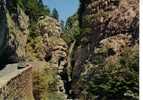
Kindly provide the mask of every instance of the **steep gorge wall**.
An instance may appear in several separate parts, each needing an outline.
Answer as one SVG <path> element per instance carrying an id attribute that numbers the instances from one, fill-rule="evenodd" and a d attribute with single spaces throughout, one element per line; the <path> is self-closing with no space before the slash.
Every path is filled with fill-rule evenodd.
<path id="1" fill-rule="evenodd" d="M 45 17 L 41 17 L 38 23 L 37 22 L 36 32 L 37 32 L 40 34 L 34 39 L 39 41 L 34 44 L 32 42 L 32 40 L 29 44 L 30 48 L 34 46 L 31 45 L 36 45 L 35 46 L 32 50 L 28 50 L 27 54 L 28 53 L 30 54 L 28 59 L 31 59 L 33 61 L 35 60 L 31 58 L 34 57 L 38 60 L 43 61 L 48 63 L 49 68 L 46 69 L 53 69 L 55 70 L 51 73 L 56 72 L 55 75 L 57 80 L 55 84 L 56 84 L 56 89 L 55 93 L 58 94 L 62 95 L 60 96 L 66 98 L 66 94 L 64 93 L 68 92 L 65 90 L 65 84 L 63 83 L 67 83 L 68 79 L 67 78 L 66 68 L 67 64 L 67 51 L 68 47 L 65 41 L 60 37 L 61 33 L 61 29 L 60 25 L 58 21 L 50 17 L 46 16 Z M 36 56 L 34 55 L 35 51 L 38 56 Z M 46 77 L 50 77 L 48 75 L 48 73 Z M 46 81 L 48 81 L 48 79 L 43 80 Z M 48 92 L 47 94 L 44 95 L 48 95 Z M 41 69 L 40 66 L 39 69 Z M 40 84 L 43 82 L 39 83 Z M 41 72 L 40 74 L 42 74 Z M 37 50 L 39 51 L 36 51 Z M 45 74 L 46 76 L 46 73 Z"/>
<path id="2" fill-rule="evenodd" d="M 14 11 L 13 13 L 9 11 L 8 1 L 1 0 L 0 3 L 1 10 L 0 19 L 1 29 L 0 27 L 1 41 L 1 48 L 0 63 L 3 64 L 18 62 L 18 61 L 23 59 L 25 56 L 25 47 L 27 40 L 28 35 L 29 33 L 28 29 L 29 23 L 28 24 L 29 19 L 28 17 L 20 7 L 16 6 L 14 7 L 17 9 L 15 13 Z"/>
<path id="3" fill-rule="evenodd" d="M 99 44 L 103 41 L 102 40 L 107 42 L 102 43 L 105 44 L 109 42 L 109 46 L 110 45 L 112 44 L 112 46 L 108 48 L 106 47 L 104 48 L 108 49 L 112 49 L 113 51 L 113 55 L 119 54 L 119 51 L 115 51 L 120 48 L 121 49 L 134 45 L 134 42 L 138 40 L 139 32 L 138 30 L 139 26 L 139 9 L 138 5 L 139 1 L 137 0 L 80 0 L 79 19 L 81 31 L 81 38 L 78 42 L 78 47 L 77 47 L 74 55 L 75 61 L 75 63 L 72 72 L 72 85 L 73 95 L 77 98 L 78 98 L 81 92 L 82 88 L 82 82 L 80 82 L 81 75 L 85 73 L 87 68 L 84 66 L 89 62 L 90 62 L 94 61 L 97 55 L 96 53 L 97 49 L 102 45 Z M 118 56 L 117 56 L 112 59 L 118 58 Z M 120 38 L 122 39 L 118 41 L 119 37 Z M 124 46 L 124 42 L 126 43 Z M 121 42 L 124 41 L 123 43 Z M 108 40 L 109 37 L 109 41 Z"/>
<path id="4" fill-rule="evenodd" d="M 6 47 L 5 43 L 6 45 L 7 35 L 8 34 L 4 34 L 8 32 L 7 23 L 6 18 L 5 7 L 3 6 L 4 2 L 1 1 L 0 4 L 0 12 L 1 10 L 0 17 L 0 25 L 4 27 L 0 27 L 0 38 L 1 36 L 0 41 L 0 47 L 1 51 L 0 52 L 0 56 L 2 54 Z"/>
<path id="5" fill-rule="evenodd" d="M 99 35 L 105 38 L 107 36 L 109 36 L 122 33 L 123 34 L 127 32 L 128 33 L 133 33 L 133 30 L 136 31 L 138 30 L 138 26 L 139 9 L 138 5 L 139 1 L 137 0 L 136 1 L 132 0 L 95 0 L 91 0 L 85 1 L 87 0 L 81 0 L 81 7 L 79 11 L 79 16 L 81 16 L 80 18 L 82 17 L 82 19 L 80 19 L 80 27 L 81 25 L 82 29 L 90 28 L 88 33 L 89 33 L 93 34 L 94 32 L 98 33 L 96 37 Z M 131 26 L 133 25 L 136 27 L 133 27 Z M 133 28 L 132 30 L 131 27 Z M 136 34 L 137 36 L 137 31 Z M 100 34 L 101 33 L 103 34 Z"/>
<path id="6" fill-rule="evenodd" d="M 49 84 L 52 82 L 56 82 L 51 84 L 56 85 L 56 90 L 53 91 L 60 97 L 67 96 L 65 96 L 64 82 L 67 81 L 65 73 L 66 73 L 66 69 L 67 59 L 66 60 L 67 54 L 67 47 L 68 49 L 66 42 L 60 37 L 61 33 L 61 27 L 59 22 L 55 19 L 51 17 L 47 16 L 41 16 L 35 23 L 34 31 L 30 32 L 29 31 L 29 25 L 32 23 L 29 23 L 29 16 L 25 14 L 24 9 L 21 9 L 19 5 L 17 4 L 19 0 L 1 0 L 0 3 L 0 35 L 0 65 L 4 65 L 3 66 L 7 64 L 28 61 L 41 61 L 45 62 L 50 63 L 50 68 L 45 69 L 48 70 L 54 68 L 56 69 L 50 73 L 46 73 L 44 68 L 43 72 L 39 73 L 38 71 L 37 76 L 43 74 L 46 75 L 41 77 L 42 79 L 46 77 L 51 78 L 52 74 L 54 73 L 53 77 L 54 76 L 56 76 L 56 79 L 45 79 L 38 84 L 38 82 L 36 85 L 42 84 L 46 82 L 50 81 Z M 19 99 L 30 100 L 30 99 L 32 95 L 32 89 L 31 82 L 35 79 L 31 79 L 31 74 L 33 73 L 30 68 L 29 70 L 25 71 L 19 75 L 19 74 L 14 77 L 8 79 L 9 84 L 4 84 L 4 85 L 1 90 L 1 98 L 10 98 Z M 45 89 L 43 93 L 47 93 L 52 94 L 52 93 L 49 88 L 49 91 Z M 35 88 L 39 90 L 41 89 L 41 86 L 37 87 L 33 84 L 35 90 Z M 43 88 L 48 87 L 48 84 L 47 82 Z M 39 64 L 38 69 L 41 70 L 42 68 L 41 69 L 42 63 L 41 66 Z M 11 71 L 12 66 L 7 69 Z M 47 95 L 49 94 L 41 94 L 44 95 L 48 98 Z M 5 76 L 6 76 L 6 73 L 1 73 Z M 41 97 L 38 95 L 37 93 L 37 97 Z M 59 79 L 56 81 L 57 77 Z M 35 77 L 38 79 L 40 78 Z M 33 37 L 31 35 L 32 33 Z M 53 95 L 52 98 L 54 98 Z M 9 72 L 12 73 L 14 72 Z M 29 91 L 27 92 L 24 91 Z M 19 91 L 19 96 L 18 94 Z M 24 98 L 27 97 L 26 99 Z"/>

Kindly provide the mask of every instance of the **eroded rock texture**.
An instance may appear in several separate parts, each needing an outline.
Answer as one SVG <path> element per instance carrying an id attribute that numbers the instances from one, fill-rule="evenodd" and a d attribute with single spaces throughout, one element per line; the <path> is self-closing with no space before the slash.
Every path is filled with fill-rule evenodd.
<path id="1" fill-rule="evenodd" d="M 122 48 L 126 48 L 134 45 L 135 41 L 139 40 L 138 39 L 138 35 L 139 21 L 139 9 L 138 5 L 139 1 L 137 0 L 80 0 L 79 18 L 81 30 L 81 34 L 82 34 L 81 38 L 78 42 L 80 43 L 75 52 L 75 63 L 73 68 L 72 77 L 72 87 L 73 95 L 77 98 L 78 98 L 82 90 L 82 86 L 80 80 L 82 73 L 86 72 L 86 70 L 85 66 L 88 62 L 92 62 L 96 58 L 97 54 L 96 55 L 97 48 L 101 47 L 100 43 L 103 43 L 104 47 L 109 50 L 109 55 L 106 55 L 107 59 L 111 55 L 120 55 L 121 53 L 124 49 Z M 107 45 L 108 43 L 108 47 L 106 47 Z"/>
<path id="2" fill-rule="evenodd" d="M 25 14 L 21 8 L 17 7 L 15 8 L 17 9 L 15 13 L 14 11 L 13 13 L 8 10 L 9 6 L 7 5 L 9 4 L 8 1 L 5 1 L 5 2 L 2 0 L 1 3 L 1 10 L 0 14 L 1 20 L 0 18 L 1 26 L 1 42 L 2 47 L 0 48 L 4 50 L 1 50 L 0 60 L 1 64 L 12 63 L 17 62 L 21 60 L 25 57 L 25 48 L 27 40 L 28 35 L 29 33 L 28 29 L 29 23 L 28 24 L 29 19 L 27 15 Z"/>
<path id="3" fill-rule="evenodd" d="M 60 25 L 58 21 L 50 17 L 46 16 L 47 17 L 41 17 L 36 25 L 35 32 L 39 34 L 34 38 L 34 39 L 29 42 L 26 48 L 27 54 L 27 60 L 32 61 L 43 61 L 48 63 L 50 68 L 55 70 L 56 73 L 55 74 L 57 79 L 57 83 L 55 83 L 57 86 L 57 92 L 58 92 L 66 97 L 65 83 L 68 81 L 66 69 L 67 63 L 67 53 L 68 47 L 65 41 L 60 37 L 61 33 L 61 29 Z"/>

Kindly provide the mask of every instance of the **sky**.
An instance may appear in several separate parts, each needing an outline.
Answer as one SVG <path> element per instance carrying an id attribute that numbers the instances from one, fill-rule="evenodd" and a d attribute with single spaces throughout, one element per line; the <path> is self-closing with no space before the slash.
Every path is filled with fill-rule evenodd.
<path id="1" fill-rule="evenodd" d="M 66 21 L 68 17 L 73 15 L 77 10 L 79 7 L 79 0 L 43 0 L 44 5 L 48 5 L 48 6 L 52 12 L 53 7 L 54 8 L 56 8 L 59 14 L 60 21 L 61 20 Z"/>

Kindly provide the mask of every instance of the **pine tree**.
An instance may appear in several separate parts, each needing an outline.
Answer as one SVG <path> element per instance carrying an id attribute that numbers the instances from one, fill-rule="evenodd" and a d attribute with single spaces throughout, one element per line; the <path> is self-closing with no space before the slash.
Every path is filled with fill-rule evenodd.
<path id="1" fill-rule="evenodd" d="M 61 19 L 60 23 L 62 30 L 63 33 L 64 31 L 64 21 L 62 20 Z"/>
<path id="2" fill-rule="evenodd" d="M 43 2 L 42 0 L 37 1 L 39 2 L 39 6 L 44 7 Z"/>
<path id="3" fill-rule="evenodd" d="M 49 15 L 50 10 L 49 9 L 46 5 L 45 7 L 42 1 L 43 0 L 28 0 L 26 4 L 26 11 L 25 9 L 27 16 L 28 14 L 30 18 L 30 22 L 37 21 L 37 20 L 40 16 Z"/>
<path id="4" fill-rule="evenodd" d="M 59 15 L 57 10 L 56 9 L 55 7 L 52 12 L 52 17 L 58 20 L 59 20 Z"/>

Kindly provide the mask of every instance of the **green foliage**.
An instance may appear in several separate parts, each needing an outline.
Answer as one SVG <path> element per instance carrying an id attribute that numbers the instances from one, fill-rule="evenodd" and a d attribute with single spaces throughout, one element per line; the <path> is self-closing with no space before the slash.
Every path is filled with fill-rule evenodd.
<path id="1" fill-rule="evenodd" d="M 37 23 L 40 17 L 42 16 L 46 16 L 50 15 L 50 11 L 48 7 L 49 6 L 45 6 L 42 1 L 43 0 L 27 0 L 25 3 L 25 8 L 24 9 L 26 13 L 29 17 L 30 21 L 30 25 L 29 30 L 30 31 L 28 39 L 31 43 L 28 45 L 32 45 L 33 43 L 31 42 L 36 40 L 39 35 L 40 37 L 40 33 L 38 33 L 34 30 L 37 29 Z M 33 50 L 30 49 L 32 47 L 30 46 L 28 47 L 32 52 Z M 36 56 L 35 53 L 34 51 L 34 55 Z M 38 58 L 39 58 L 39 57 L 37 54 Z M 41 43 L 40 41 L 39 43 Z M 42 49 L 42 46 L 41 47 Z"/>
<path id="2" fill-rule="evenodd" d="M 80 32 L 85 34 L 91 32 L 93 30 L 90 28 L 82 28 L 80 31 Z"/>
<path id="3" fill-rule="evenodd" d="M 52 17 L 58 20 L 59 20 L 59 15 L 57 10 L 56 9 L 55 7 L 52 12 Z"/>
<path id="4" fill-rule="evenodd" d="M 42 4 L 44 3 L 40 0 L 41 1 L 37 0 L 28 0 L 26 3 L 25 7 L 25 11 L 27 15 L 29 15 L 31 23 L 33 21 L 37 21 L 40 16 L 42 16 L 49 15 L 50 11 L 48 7 Z"/>
<path id="5" fill-rule="evenodd" d="M 7 8 L 10 14 L 10 16 L 17 18 L 18 14 L 19 14 L 18 7 L 22 8 L 23 12 L 24 10 L 25 12 L 29 17 L 30 21 L 30 28 L 29 26 L 30 33 L 30 37 L 32 37 L 32 38 L 36 36 L 37 36 L 37 33 L 36 35 L 34 31 L 35 29 L 35 25 L 37 22 L 39 18 L 39 17 L 44 16 L 46 16 L 50 14 L 50 11 L 48 7 L 43 4 L 42 0 L 9 0 L 9 1 L 7 0 Z"/>
<path id="6" fill-rule="evenodd" d="M 19 5 L 24 6 L 20 4 L 23 2 L 20 0 L 9 0 L 11 1 L 7 1 L 7 5 L 6 6 L 10 14 L 18 12 L 17 11 L 17 5 Z"/>
<path id="7" fill-rule="evenodd" d="M 87 94 L 82 93 L 84 94 L 82 95 L 87 95 L 93 100 L 93 99 L 106 100 L 138 100 L 139 92 L 138 94 L 139 88 L 139 56 L 138 45 L 133 46 L 135 47 L 127 48 L 120 57 L 119 55 L 116 62 L 117 63 L 107 63 L 106 61 L 104 65 L 103 61 L 101 64 L 95 65 L 92 64 L 93 68 L 92 66 L 85 75 L 83 75 L 82 79 L 81 77 L 82 83 L 85 83 L 85 87 L 83 84 L 84 89 L 83 93 L 85 90 Z M 95 66 L 97 67 L 94 67 Z"/>
<path id="8" fill-rule="evenodd" d="M 43 62 L 44 58 L 44 53 L 46 53 L 46 50 L 44 46 L 43 38 L 40 36 L 38 36 L 32 39 L 31 37 L 30 39 L 26 46 L 26 52 L 27 60 L 31 61 L 36 60 L 40 60 L 41 61 L 42 60 Z"/>
<path id="9" fill-rule="evenodd" d="M 48 95 L 47 99 L 46 98 L 47 97 L 43 97 L 45 98 L 44 100 L 60 100 L 64 100 L 64 96 L 61 94 L 59 94 L 55 92 L 56 93 L 52 92 L 54 93 L 48 93 Z"/>
<path id="10" fill-rule="evenodd" d="M 62 36 L 67 43 L 70 43 L 76 39 L 78 39 L 80 35 L 80 30 L 79 26 L 78 15 L 76 14 L 68 18 L 66 23 L 63 36 Z"/>
<path id="11" fill-rule="evenodd" d="M 56 69 L 51 69 L 46 67 L 48 66 L 45 66 L 45 68 L 40 68 L 40 70 L 38 69 L 33 71 L 33 89 L 34 97 L 36 100 L 40 100 L 38 99 L 43 100 L 63 100 L 62 97 L 63 99 L 62 95 L 58 94 L 57 91 L 57 86 L 56 88 L 57 82 L 56 73 Z"/>
<path id="12" fill-rule="evenodd" d="M 62 19 L 60 23 L 61 27 L 63 33 L 64 31 L 64 21 Z"/>
<path id="13" fill-rule="evenodd" d="M 23 9 L 25 8 L 25 3 L 27 3 L 23 0 L 16 0 L 18 6 Z"/>
<path id="14" fill-rule="evenodd" d="M 32 21 L 36 21 L 39 16 L 45 15 L 49 15 L 50 12 L 47 6 L 43 5 L 43 4 L 42 0 L 9 0 L 11 1 L 7 1 L 7 7 L 11 15 L 11 13 L 17 13 L 17 6 L 18 6 L 23 9 L 26 13 L 28 16 L 29 14 L 29 16 Z"/>

